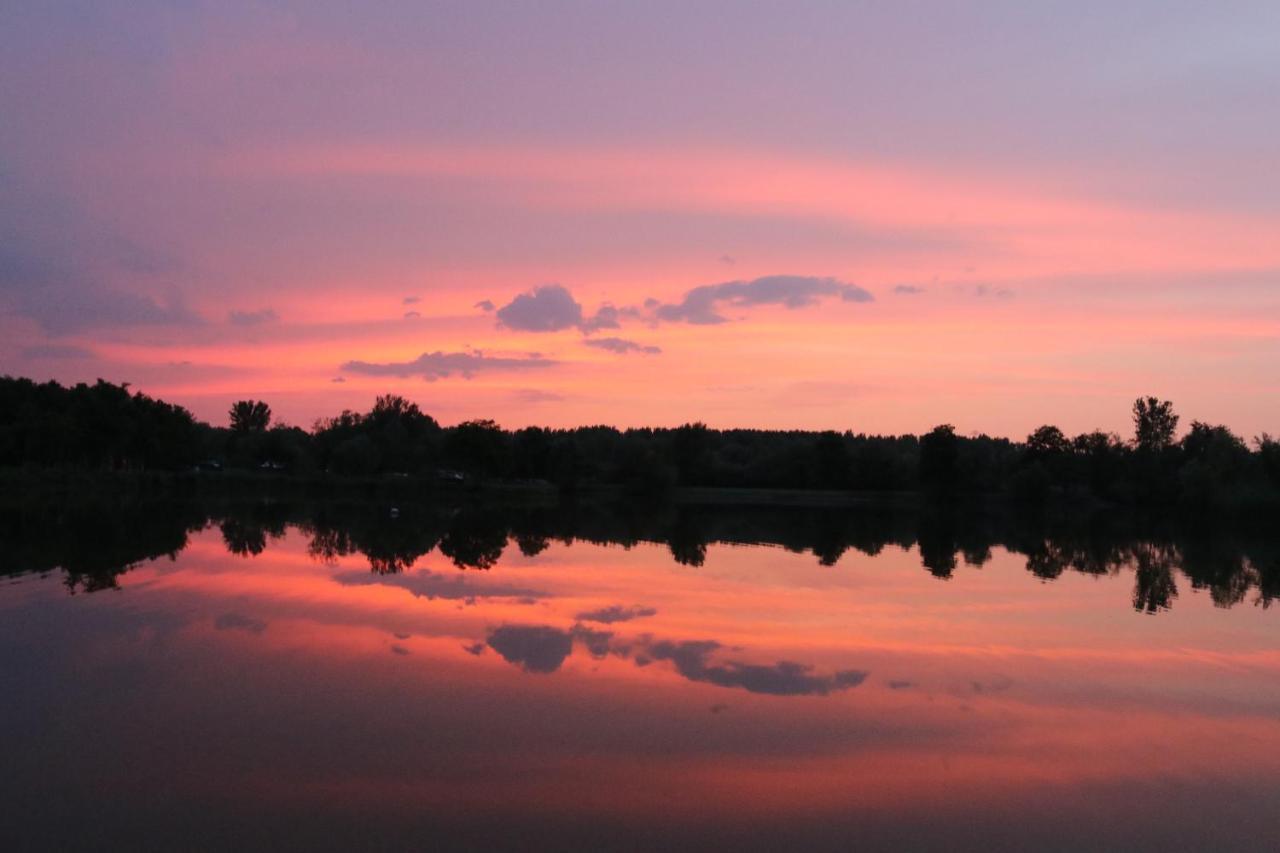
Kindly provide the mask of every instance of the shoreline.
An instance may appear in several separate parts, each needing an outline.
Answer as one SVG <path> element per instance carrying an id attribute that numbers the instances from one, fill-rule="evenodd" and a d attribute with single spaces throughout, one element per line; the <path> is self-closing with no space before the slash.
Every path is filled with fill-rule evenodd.
<path id="1" fill-rule="evenodd" d="M 478 481 L 466 483 L 441 482 L 425 476 L 354 477 L 330 474 L 298 474 L 244 470 L 220 471 L 90 471 L 83 469 L 0 468 L 0 505 L 69 505 L 122 501 L 140 503 L 161 500 L 366 502 L 370 501 L 478 503 L 544 506 L 575 502 L 656 505 L 830 510 L 857 509 L 975 513 L 1008 513 L 1085 516 L 1106 512 L 1165 515 L 1194 521 L 1198 517 L 1249 519 L 1273 513 L 1278 509 L 1271 501 L 1245 501 L 1210 509 L 1167 503 L 1113 503 L 1082 495 L 1054 495 L 1039 503 L 1022 502 L 1005 493 L 973 493 L 936 494 L 918 490 L 885 491 L 689 486 L 644 493 L 609 484 L 588 484 L 566 491 L 546 481 Z"/>

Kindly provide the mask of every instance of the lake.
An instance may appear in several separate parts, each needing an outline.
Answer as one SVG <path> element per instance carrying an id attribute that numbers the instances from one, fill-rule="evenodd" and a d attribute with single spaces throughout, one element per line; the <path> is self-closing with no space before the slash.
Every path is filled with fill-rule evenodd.
<path id="1" fill-rule="evenodd" d="M 572 849 L 1271 850 L 1280 829 L 1280 606 L 1280 541 L 1263 533 L 1156 519 L 1011 518 L 992 513 L 878 507 L 812 509 L 609 504 L 485 506 L 271 503 L 156 506 L 0 510 L 0 747 L 4 849 Z"/>

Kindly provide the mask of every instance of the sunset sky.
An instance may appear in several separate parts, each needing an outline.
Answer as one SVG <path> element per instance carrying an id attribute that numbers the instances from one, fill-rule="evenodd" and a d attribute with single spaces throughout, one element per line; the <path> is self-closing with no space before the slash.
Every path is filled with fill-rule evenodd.
<path id="1" fill-rule="evenodd" d="M 0 372 L 62 381 L 123 380 L 221 424 L 235 398 L 266 398 L 280 418 L 303 425 L 344 408 L 367 409 L 379 393 L 404 393 L 444 423 L 489 416 L 506 426 L 583 424 L 748 426 L 916 433 L 949 421 L 959 430 L 1021 437 L 1040 423 L 1129 433 L 1128 406 L 1139 393 L 1171 398 L 1184 418 L 1223 422 L 1247 438 L 1280 427 L 1280 4 L 1156 2 L 456 2 L 48 2 L 0 4 Z"/>

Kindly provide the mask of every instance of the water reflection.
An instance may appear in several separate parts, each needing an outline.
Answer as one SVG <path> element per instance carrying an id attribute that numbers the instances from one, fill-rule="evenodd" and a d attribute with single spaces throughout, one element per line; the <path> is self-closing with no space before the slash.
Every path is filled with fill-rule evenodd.
<path id="1" fill-rule="evenodd" d="M 6 688 L 0 707 L 0 812 L 7 849 L 724 849 L 1249 849 L 1280 831 L 1280 663 L 1273 612 L 1265 609 L 1276 593 L 1276 547 L 1262 534 L 1102 517 L 1078 521 L 884 509 L 806 510 L 591 504 L 482 506 L 275 503 L 0 511 L 0 669 Z"/>
<path id="2" fill-rule="evenodd" d="M 632 546 L 643 542 L 664 544 L 677 564 L 697 568 L 705 563 L 708 545 L 719 544 L 778 545 L 792 552 L 813 554 L 820 565 L 835 567 L 850 551 L 873 556 L 890 546 L 915 550 L 922 568 L 941 581 L 966 568 L 980 568 L 990 561 L 993 547 L 1025 557 L 1025 569 L 1046 582 L 1070 572 L 1101 576 L 1133 572 L 1132 607 L 1153 614 L 1173 607 L 1181 578 L 1193 588 L 1207 590 L 1218 607 L 1229 607 L 1249 600 L 1266 608 L 1280 593 L 1280 537 L 1254 531 L 1107 515 L 1057 520 L 1008 514 L 960 514 L 953 510 L 824 509 L 716 507 L 606 503 L 529 506 L 473 505 L 422 505 L 391 508 L 377 504 L 317 504 L 272 502 L 214 507 L 159 505 L 0 510 L 1 573 L 13 575 L 61 570 L 71 592 L 116 588 L 119 576 L 142 561 L 182 551 L 191 533 L 216 525 L 228 552 L 243 557 L 260 556 L 292 526 L 309 537 L 308 554 L 321 563 L 361 554 L 376 575 L 400 575 L 436 548 L 459 569 L 493 569 L 513 541 L 521 556 L 536 557 L 553 542 Z"/>

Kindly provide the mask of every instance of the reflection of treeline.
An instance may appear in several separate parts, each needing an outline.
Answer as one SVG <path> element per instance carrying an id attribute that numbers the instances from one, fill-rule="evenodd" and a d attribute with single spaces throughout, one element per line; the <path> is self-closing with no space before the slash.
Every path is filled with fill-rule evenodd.
<path id="1" fill-rule="evenodd" d="M 1280 442 L 1264 434 L 1248 444 L 1225 427 L 1196 422 L 1178 439 L 1178 417 L 1168 402 L 1147 398 L 1134 403 L 1132 439 L 1100 431 L 1070 437 L 1054 426 L 1041 426 L 1021 442 L 986 436 L 960 436 L 947 424 L 920 436 L 877 436 L 851 432 L 716 430 L 694 423 L 671 429 L 617 429 L 601 426 L 561 429 L 527 428 L 509 431 L 483 419 L 445 428 L 403 397 L 384 396 L 366 413 L 345 411 L 306 430 L 272 423 L 270 407 L 260 401 L 239 401 L 231 407 L 229 428 L 198 423 L 184 410 L 107 383 L 70 388 L 4 377 L 0 382 L 0 466 L 57 466 L 120 470 L 201 468 L 261 469 L 307 476 L 404 477 L 414 482 L 544 481 L 568 490 L 597 485 L 618 486 L 637 493 L 659 493 L 672 486 L 932 492 L 936 494 L 1000 494 L 1024 504 L 1063 498 L 1135 504 L 1176 503 L 1198 508 L 1280 507 Z"/>
<path id="2" fill-rule="evenodd" d="M 375 573 L 392 574 L 410 569 L 433 550 L 461 569 L 491 569 L 512 546 L 525 556 L 536 556 L 554 542 L 631 546 L 644 542 L 664 544 L 676 562 L 693 567 L 701 566 L 712 543 L 775 545 L 797 553 L 811 553 L 822 565 L 833 565 L 851 551 L 874 556 L 889 546 L 916 550 L 921 567 L 942 580 L 967 567 L 982 567 L 997 547 L 1025 557 L 1027 570 L 1048 581 L 1068 572 L 1107 576 L 1133 570 L 1135 608 L 1152 612 L 1170 607 L 1183 577 L 1194 588 L 1207 589 L 1217 605 L 1227 607 L 1251 598 L 1267 606 L 1280 594 L 1280 538 L 1238 526 L 1178 524 L 1101 512 L 1081 520 L 1009 513 L 962 511 L 947 504 L 919 509 L 859 508 L 761 508 L 573 501 L 539 506 L 408 504 L 394 510 L 380 504 L 260 503 L 199 509 L 176 504 L 39 512 L 25 508 L 0 511 L 1 572 L 8 574 L 65 570 L 70 588 L 92 590 L 115 586 L 117 576 L 143 560 L 181 551 L 190 531 L 216 524 L 229 553 L 249 558 L 261 554 L 292 527 L 307 537 L 309 553 L 320 563 L 361 555 Z"/>
<path id="3" fill-rule="evenodd" d="M 58 507 L 50 506 L 0 507 L 0 576 L 62 571 L 69 590 L 90 592 L 117 587 L 117 577 L 140 563 L 163 556 L 174 557 L 188 545 L 188 535 L 206 526 L 208 516 L 204 509 L 174 502 L 139 505 L 112 503 Z"/>

